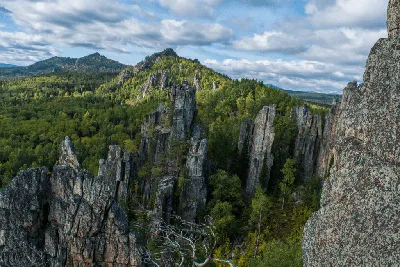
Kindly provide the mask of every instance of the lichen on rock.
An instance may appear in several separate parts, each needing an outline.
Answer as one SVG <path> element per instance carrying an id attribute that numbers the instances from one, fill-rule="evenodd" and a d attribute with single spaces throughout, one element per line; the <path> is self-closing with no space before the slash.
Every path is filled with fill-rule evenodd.
<path id="1" fill-rule="evenodd" d="M 399 129 L 400 117 L 400 89 L 399 84 L 400 38 L 394 38 L 397 33 L 392 23 L 398 23 L 396 16 L 399 9 L 397 1 L 389 1 L 389 39 L 380 39 L 372 49 L 367 61 L 363 84 L 350 83 L 344 91 L 342 102 L 335 113 L 334 131 L 331 153 L 332 153 L 329 176 L 324 184 L 320 210 L 313 214 L 305 226 L 303 236 L 303 257 L 305 266 L 396 266 L 400 261 L 400 238 L 399 234 L 400 216 L 400 133 Z"/>

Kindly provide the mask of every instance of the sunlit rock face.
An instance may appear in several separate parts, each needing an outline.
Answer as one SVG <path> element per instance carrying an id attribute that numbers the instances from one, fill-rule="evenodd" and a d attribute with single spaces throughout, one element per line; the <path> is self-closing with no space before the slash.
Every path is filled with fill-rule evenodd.
<path id="1" fill-rule="evenodd" d="M 359 86 L 351 83 L 344 91 L 343 99 L 335 118 L 335 139 L 332 151 L 330 174 L 324 184 L 320 210 L 312 215 L 305 227 L 303 238 L 303 257 L 305 266 L 396 266 L 400 261 L 400 237 L 399 233 L 400 217 L 400 67 L 400 41 L 393 23 L 397 23 L 398 11 L 397 0 L 389 2 L 389 39 L 380 39 L 372 49 L 367 62 L 364 77 L 364 83 Z"/>

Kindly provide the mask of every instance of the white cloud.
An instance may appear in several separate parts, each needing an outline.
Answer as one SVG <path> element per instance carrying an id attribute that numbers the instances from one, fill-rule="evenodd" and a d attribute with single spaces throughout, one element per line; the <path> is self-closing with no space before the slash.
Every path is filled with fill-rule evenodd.
<path id="1" fill-rule="evenodd" d="M 183 16 L 194 16 L 198 17 L 205 16 L 212 16 L 214 13 L 215 7 L 219 4 L 224 0 L 158 0 L 160 5 L 167 8 L 174 13 Z"/>
<path id="2" fill-rule="evenodd" d="M 123 4 L 122 2 L 105 0 L 89 1 L 74 0 L 34 1 L 24 0 L 18 1 L 3 0 L 3 5 L 11 11 L 10 15 L 18 25 L 24 29 L 27 34 L 39 36 L 43 39 L 43 46 L 50 45 L 67 45 L 75 47 L 83 47 L 97 50 L 101 49 L 123 53 L 128 52 L 131 46 L 136 46 L 150 48 L 157 50 L 173 45 L 207 45 L 217 42 L 227 42 L 232 36 L 232 30 L 217 24 L 203 23 L 188 21 L 169 20 L 157 21 L 154 13 L 136 5 Z M 138 14 L 150 20 L 147 22 L 134 17 Z M 214 0 L 203 0 L 209 2 Z"/>
<path id="3" fill-rule="evenodd" d="M 202 24 L 194 22 L 186 21 L 166 20 L 162 21 L 161 33 L 170 44 L 175 44 L 179 45 L 190 44 L 204 45 L 213 43 L 218 42 L 223 42 L 228 40 L 233 36 L 233 31 L 219 24 Z"/>
<path id="4" fill-rule="evenodd" d="M 31 35 L 21 32 L 16 32 L 14 33 L 10 32 L 0 31 L 0 62 L 5 62 L 14 64 L 19 65 L 25 65 L 29 63 L 37 61 L 44 58 L 48 58 L 56 55 L 55 49 L 51 46 L 47 44 L 43 37 L 36 35 Z"/>
<path id="5" fill-rule="evenodd" d="M 251 38 L 247 37 L 237 40 L 233 41 L 233 47 L 236 49 L 249 51 L 270 52 L 281 52 L 290 54 L 293 53 L 297 53 L 304 50 L 303 44 L 301 43 L 301 39 L 296 38 L 294 35 L 281 32 L 272 31 L 274 32 L 265 32 L 262 34 L 256 34 Z"/>
<path id="6" fill-rule="evenodd" d="M 334 26 L 357 27 L 369 28 L 370 27 L 382 27 L 385 23 L 387 5 L 387 1 L 379 0 L 347 0 L 325 1 L 322 3 L 316 3 L 322 0 L 312 0 L 306 6 L 306 13 L 310 15 L 310 21 L 315 25 L 319 27 Z"/>
<path id="7" fill-rule="evenodd" d="M 327 89 L 331 92 L 340 93 L 349 80 L 361 80 L 362 67 L 356 68 L 352 66 L 346 67 L 313 61 L 308 61 L 304 60 L 300 61 L 270 60 L 258 60 L 252 61 L 243 59 L 239 60 L 226 59 L 220 62 L 220 61 L 209 59 L 204 61 L 205 65 L 238 79 L 242 77 L 254 78 L 280 86 L 283 88 L 295 90 L 320 91 Z"/>

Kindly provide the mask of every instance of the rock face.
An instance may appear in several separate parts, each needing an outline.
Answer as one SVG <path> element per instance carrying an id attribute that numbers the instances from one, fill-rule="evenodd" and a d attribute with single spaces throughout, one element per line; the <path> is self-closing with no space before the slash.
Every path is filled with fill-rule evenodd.
<path id="1" fill-rule="evenodd" d="M 196 215 L 200 212 L 205 210 L 207 198 L 207 176 L 208 164 L 207 151 L 208 143 L 207 139 L 203 138 L 203 130 L 198 126 L 194 126 L 193 136 L 190 141 L 190 148 L 186 164 L 187 174 L 187 178 L 183 181 L 181 197 L 181 215 L 184 220 L 191 221 L 195 221 Z"/>
<path id="2" fill-rule="evenodd" d="M 201 71 L 197 70 L 194 76 L 194 86 L 196 89 L 197 90 L 202 90 L 202 89 L 200 85 L 200 72 Z"/>
<path id="3" fill-rule="evenodd" d="M 129 231 L 128 220 L 124 212 L 118 205 L 120 190 L 124 191 L 129 176 L 130 168 L 128 162 L 130 157 L 124 156 L 120 148 L 115 146 L 110 147 L 109 155 L 106 161 L 102 161 L 99 177 L 94 177 L 88 172 L 70 164 L 71 161 L 64 159 L 76 159 L 71 140 L 67 138 L 63 141 L 60 158 L 50 177 L 45 169 L 32 169 L 20 173 L 5 190 L 0 193 L 0 262 L 2 266 L 42 266 L 46 265 L 53 266 L 139 266 L 141 262 L 141 247 L 137 241 L 135 233 Z"/>
<path id="4" fill-rule="evenodd" d="M 276 114 L 276 105 L 264 107 L 259 113 L 257 117 L 256 117 L 251 148 L 249 166 L 250 164 L 246 184 L 246 192 L 249 194 L 254 194 L 256 187 L 261 184 L 265 186 L 269 183 L 270 173 L 273 163 L 272 147 L 275 135 L 273 122 L 274 123 Z"/>
<path id="5" fill-rule="evenodd" d="M 238 146 L 238 151 L 239 155 L 246 154 L 244 155 L 249 155 L 252 149 L 253 134 L 254 128 L 254 123 L 253 121 L 249 119 L 245 119 L 241 126 L 240 131 Z"/>
<path id="6" fill-rule="evenodd" d="M 139 166 L 143 167 L 146 161 L 157 168 L 157 172 L 152 172 L 150 176 L 140 181 L 144 196 L 144 202 L 151 202 L 151 198 L 154 197 L 153 217 L 169 223 L 173 214 L 178 214 L 190 221 L 195 221 L 197 213 L 205 208 L 207 197 L 207 190 L 206 185 L 208 161 L 207 154 L 207 139 L 203 138 L 203 130 L 193 123 L 197 115 L 195 90 L 185 82 L 181 85 L 173 86 L 170 93 L 172 113 L 167 107 L 160 105 L 141 126 L 142 139 L 139 156 L 140 160 Z M 181 167 L 181 159 L 175 158 L 183 149 L 189 149 L 186 166 Z M 190 147 L 186 148 L 185 144 L 189 137 L 191 133 Z M 185 179 L 181 185 L 177 185 L 180 177 Z M 176 200 L 180 197 L 180 203 Z"/>
<path id="7" fill-rule="evenodd" d="M 72 167 L 70 168 L 78 169 L 79 167 L 79 163 L 77 158 L 75 152 L 72 142 L 69 137 L 67 137 L 62 141 L 60 155 L 58 163 L 60 165 L 64 165 Z"/>
<path id="8" fill-rule="evenodd" d="M 337 135 L 337 131 L 338 117 L 340 113 L 340 103 L 335 99 L 333 103 L 331 108 L 330 113 L 325 116 L 324 128 L 323 132 L 321 148 L 318 155 L 317 164 L 317 175 L 321 177 L 325 177 L 329 176 L 330 170 L 332 166 L 334 161 L 333 157 L 334 155 L 333 151 L 337 140 L 338 139 Z M 357 87 L 357 83 L 351 82 L 347 87 Z"/>
<path id="9" fill-rule="evenodd" d="M 392 38 L 400 36 L 400 4 L 398 0 L 389 0 L 388 10 L 387 15 L 388 19 L 387 22 L 387 26 L 389 38 Z"/>
<path id="10" fill-rule="evenodd" d="M 294 159 L 297 161 L 300 172 L 300 178 L 304 181 L 312 178 L 316 173 L 318 154 L 321 148 L 322 134 L 322 121 L 320 115 L 312 115 L 310 108 L 306 105 L 301 106 L 293 108 L 293 113 L 296 119 L 298 131 L 294 151 Z"/>
<path id="11" fill-rule="evenodd" d="M 195 116 L 197 115 L 196 102 L 196 90 L 189 86 L 187 82 L 184 82 L 182 85 L 174 86 L 171 91 L 171 97 L 172 105 L 174 108 L 173 120 L 172 131 L 172 136 L 177 140 L 182 141 L 187 139 L 189 132 L 192 128 Z"/>
<path id="12" fill-rule="evenodd" d="M 400 91 L 399 82 L 400 40 L 393 36 L 393 17 L 398 9 L 398 0 L 389 2 L 389 13 L 393 10 L 388 22 L 391 38 L 379 40 L 372 49 L 367 62 L 363 84 L 357 87 L 352 84 L 344 90 L 344 96 L 337 115 L 336 132 L 337 139 L 334 146 L 330 175 L 324 185 L 321 203 L 322 208 L 311 217 L 305 226 L 303 238 L 303 257 L 305 266 L 396 266 L 400 261 L 400 253 L 399 249 L 400 239 L 399 233 L 400 217 L 400 134 L 399 128 L 400 118 Z"/>
<path id="13" fill-rule="evenodd" d="M 169 88 L 168 76 L 168 72 L 164 70 L 160 73 L 154 73 L 150 74 L 147 80 L 140 88 L 141 96 L 138 96 L 143 98 L 151 92 L 151 90 L 165 90 L 168 86 Z"/>
<path id="14" fill-rule="evenodd" d="M 46 244 L 43 232 L 48 224 L 48 204 L 47 199 L 50 189 L 49 177 L 45 168 L 39 168 L 37 169 L 31 169 L 20 172 L 4 190 L 0 194 L 0 266 L 40 266 L 44 264 L 48 261 L 48 257 L 43 250 Z"/>

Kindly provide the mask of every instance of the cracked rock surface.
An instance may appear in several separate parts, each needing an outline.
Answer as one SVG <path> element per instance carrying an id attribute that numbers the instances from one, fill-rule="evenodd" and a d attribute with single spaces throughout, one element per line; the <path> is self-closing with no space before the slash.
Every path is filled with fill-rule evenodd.
<path id="1" fill-rule="evenodd" d="M 364 77 L 364 83 L 359 86 L 352 82 L 344 91 L 342 102 L 335 113 L 334 134 L 330 174 L 324 184 L 320 210 L 312 215 L 305 227 L 303 237 L 303 257 L 305 266 L 396 266 L 400 261 L 400 237 L 399 233 L 400 217 L 400 84 L 400 39 L 389 32 L 392 38 L 379 40 L 372 49 L 367 62 Z M 398 0 L 389 2 L 389 13 L 394 4 Z M 394 17 L 389 17 L 388 25 L 392 25 Z M 398 6 L 390 16 L 397 16 Z"/>
<path id="2" fill-rule="evenodd" d="M 125 183 L 129 183 L 131 167 L 129 155 L 123 153 L 119 147 L 111 146 L 107 160 L 101 160 L 99 177 L 94 177 L 87 171 L 79 169 L 71 140 L 67 137 L 62 143 L 60 158 L 50 175 L 45 168 L 30 169 L 19 173 L 17 177 L 0 193 L 0 266 L 40 266 L 44 265 L 57 266 L 141 266 L 141 247 L 134 232 L 129 231 L 127 216 L 118 204 L 118 198 L 124 198 Z"/>

